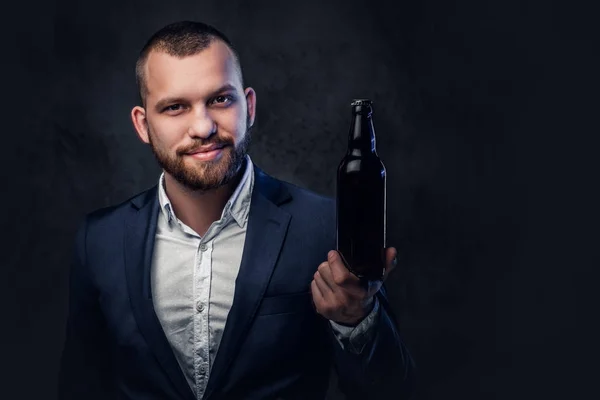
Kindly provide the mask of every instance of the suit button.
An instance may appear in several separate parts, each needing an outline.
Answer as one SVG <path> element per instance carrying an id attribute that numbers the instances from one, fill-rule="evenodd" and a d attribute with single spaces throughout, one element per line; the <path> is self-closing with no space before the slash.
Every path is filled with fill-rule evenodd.
<path id="1" fill-rule="evenodd" d="M 196 304 L 196 308 L 198 312 L 203 312 L 204 308 L 204 306 L 202 302 L 198 301 Z"/>

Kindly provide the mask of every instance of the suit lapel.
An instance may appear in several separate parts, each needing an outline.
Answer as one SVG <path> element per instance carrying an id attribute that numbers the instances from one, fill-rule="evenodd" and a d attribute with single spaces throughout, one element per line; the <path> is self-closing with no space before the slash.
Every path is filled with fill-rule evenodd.
<path id="1" fill-rule="evenodd" d="M 125 244 L 125 264 L 128 289 L 134 314 L 141 332 L 165 373 L 173 384 L 175 389 L 183 399 L 193 400 L 195 398 L 181 370 L 154 310 L 151 294 L 150 273 L 159 208 L 156 186 L 132 200 L 133 208 L 126 221 Z"/>
<path id="2" fill-rule="evenodd" d="M 286 234 L 291 216 L 277 206 L 290 198 L 289 193 L 282 187 L 280 183 L 255 167 L 255 183 L 251 198 L 251 202 L 243 254 L 239 272 L 236 282 L 233 304 L 228 316 L 217 355 L 212 367 L 204 398 L 207 399 L 220 388 L 231 363 L 238 352 L 252 321 L 267 287 Z"/>

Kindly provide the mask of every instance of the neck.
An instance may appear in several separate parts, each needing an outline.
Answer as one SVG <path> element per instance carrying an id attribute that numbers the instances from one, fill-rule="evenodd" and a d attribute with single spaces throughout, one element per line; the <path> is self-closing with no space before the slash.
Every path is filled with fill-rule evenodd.
<path id="1" fill-rule="evenodd" d="M 207 191 L 191 190 L 180 183 L 169 174 L 165 172 L 165 190 L 169 199 L 174 212 L 178 219 L 191 228 L 201 236 L 204 236 L 212 223 L 220 219 L 224 208 L 227 202 L 235 190 L 241 179 L 244 171 L 241 167 L 236 177 L 226 184 L 218 188 Z"/>

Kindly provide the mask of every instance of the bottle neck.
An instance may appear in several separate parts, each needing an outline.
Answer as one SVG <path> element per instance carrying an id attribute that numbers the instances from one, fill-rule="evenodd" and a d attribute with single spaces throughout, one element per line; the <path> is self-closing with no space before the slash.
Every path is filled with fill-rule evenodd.
<path id="1" fill-rule="evenodd" d="M 354 155 L 371 154 L 376 154 L 376 142 L 372 118 L 370 110 L 364 110 L 364 106 L 362 110 L 353 109 L 353 116 L 350 128 L 348 143 L 348 153 Z"/>

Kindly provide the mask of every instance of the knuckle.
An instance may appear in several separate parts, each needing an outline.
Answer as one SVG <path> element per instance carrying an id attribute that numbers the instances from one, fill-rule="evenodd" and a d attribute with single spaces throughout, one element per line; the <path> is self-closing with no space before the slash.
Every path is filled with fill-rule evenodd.
<path id="1" fill-rule="evenodd" d="M 328 267 L 328 263 L 326 262 L 324 262 L 320 264 L 317 270 L 321 272 L 322 272 Z"/>
<path id="2" fill-rule="evenodd" d="M 336 274 L 333 278 L 334 282 L 338 285 L 342 285 L 346 283 L 347 281 L 347 277 L 341 274 Z"/>

